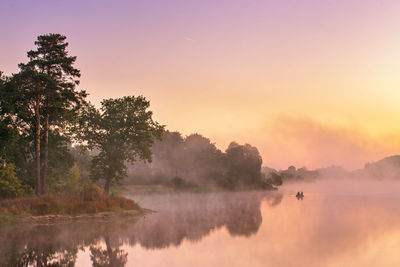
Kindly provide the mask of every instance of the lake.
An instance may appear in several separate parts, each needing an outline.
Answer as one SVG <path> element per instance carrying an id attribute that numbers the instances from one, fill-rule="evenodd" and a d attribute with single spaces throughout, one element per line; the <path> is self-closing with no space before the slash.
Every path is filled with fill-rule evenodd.
<path id="1" fill-rule="evenodd" d="M 341 179 L 312 183 L 300 183 L 285 185 L 275 192 L 255 191 L 251 192 L 185 193 L 169 195 L 147 195 L 131 196 L 143 206 L 156 212 L 134 219 L 121 219 L 109 221 L 68 222 L 49 225 L 23 225 L 0 230 L 0 266 L 182 266 L 400 266 L 400 194 L 400 182 L 368 181 L 348 181 Z M 295 198 L 297 191 L 303 191 L 305 195 L 303 200 Z"/>

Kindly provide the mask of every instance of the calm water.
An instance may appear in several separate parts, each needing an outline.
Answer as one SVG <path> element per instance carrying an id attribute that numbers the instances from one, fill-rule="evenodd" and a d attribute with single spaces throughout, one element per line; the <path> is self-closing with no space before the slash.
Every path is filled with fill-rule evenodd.
<path id="1" fill-rule="evenodd" d="M 121 220 L 105 222 L 69 223 L 50 225 L 17 227 L 0 231 L 0 266 L 48 266 L 265 266 L 400 266 L 400 183 L 372 182 L 365 183 L 340 181 L 339 183 L 323 182 L 312 184 L 298 184 L 286 185 L 277 192 L 247 192 L 140 196 L 134 197 L 142 206 L 159 211 L 134 220 Z M 297 190 L 303 190 L 306 197 L 302 200 L 297 200 L 295 196 Z"/>

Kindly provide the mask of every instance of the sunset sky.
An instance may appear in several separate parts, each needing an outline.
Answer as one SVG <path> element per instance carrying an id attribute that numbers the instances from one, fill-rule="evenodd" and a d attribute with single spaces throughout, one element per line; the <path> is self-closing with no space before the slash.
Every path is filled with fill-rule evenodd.
<path id="1" fill-rule="evenodd" d="M 59 1 L 1 0 L 0 5 L 0 69 L 8 74 L 17 72 L 17 63 L 26 61 L 26 52 L 34 47 L 33 42 L 39 34 L 58 33 L 66 35 L 70 44 L 70 54 L 78 57 L 76 65 L 82 72 L 80 88 L 88 91 L 90 101 L 98 105 L 103 98 L 114 98 L 126 95 L 144 95 L 149 99 L 156 119 L 170 130 L 178 130 L 184 134 L 199 133 L 211 139 L 220 149 L 225 150 L 230 141 L 252 144 L 258 148 L 263 157 L 263 164 L 280 169 L 292 165 L 311 168 L 341 165 L 347 169 L 363 168 L 365 162 L 378 160 L 386 156 L 400 153 L 400 0 L 247 0 L 237 1 L 233 0 L 129 1 Z"/>

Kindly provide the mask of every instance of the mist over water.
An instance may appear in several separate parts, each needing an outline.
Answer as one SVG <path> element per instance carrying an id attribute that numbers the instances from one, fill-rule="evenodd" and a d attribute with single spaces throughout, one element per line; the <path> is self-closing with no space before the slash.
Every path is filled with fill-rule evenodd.
<path id="1" fill-rule="evenodd" d="M 289 183 L 274 192 L 259 191 L 243 192 L 188 193 L 132 196 L 142 206 L 156 211 L 135 220 L 119 220 L 65 223 L 61 224 L 16 227 L 0 233 L 1 244 L 8 244 L 0 247 L 1 265 L 9 265 L 26 263 L 35 266 L 37 262 L 59 263 L 63 266 L 90 266 L 96 264 L 105 264 L 97 266 L 291 266 L 399 266 L 400 260 L 396 255 L 400 248 L 400 183 L 394 180 L 355 179 L 333 177 L 315 182 Z M 304 200 L 298 200 L 295 196 L 298 191 L 303 191 L 305 195 Z"/>

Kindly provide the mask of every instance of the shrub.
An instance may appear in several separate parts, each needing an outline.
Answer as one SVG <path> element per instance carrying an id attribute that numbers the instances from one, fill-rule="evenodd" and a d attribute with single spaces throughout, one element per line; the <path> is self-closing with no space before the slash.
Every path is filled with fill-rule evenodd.
<path id="1" fill-rule="evenodd" d="M 229 176 L 223 176 L 218 179 L 218 183 L 217 184 L 221 187 L 228 190 L 234 190 L 236 186 L 235 179 Z"/>
<path id="2" fill-rule="evenodd" d="M 180 177 L 176 176 L 170 180 L 170 185 L 171 185 L 176 189 L 180 190 L 192 188 L 195 188 L 197 185 L 190 181 L 188 181 Z"/>
<path id="3" fill-rule="evenodd" d="M 82 190 L 82 185 L 79 181 L 80 175 L 80 171 L 77 165 L 75 164 L 69 171 L 69 178 L 66 183 L 64 187 L 64 191 L 74 195 L 78 195 L 81 194 Z"/>
<path id="4" fill-rule="evenodd" d="M 9 199 L 0 201 L 0 214 L 8 215 L 10 216 L 17 215 L 19 216 L 32 215 L 65 214 L 74 215 L 88 213 L 93 213 L 109 211 L 140 210 L 140 206 L 133 200 L 118 196 L 107 197 L 100 191 L 102 198 L 98 200 L 88 200 L 84 201 L 81 196 L 59 195 L 55 196 L 51 195 L 40 197 L 33 197 Z M 99 193 L 96 188 L 95 192 Z"/>
<path id="5" fill-rule="evenodd" d="M 83 200 L 86 201 L 99 201 L 103 200 L 106 196 L 101 188 L 96 185 L 92 184 L 85 184 L 83 190 Z"/>
<path id="6" fill-rule="evenodd" d="M 271 183 L 274 185 L 279 186 L 283 184 L 283 181 L 281 176 L 275 173 L 271 173 L 270 175 L 271 177 L 270 176 L 271 180 Z"/>
<path id="7" fill-rule="evenodd" d="M 15 166 L 12 164 L 8 164 L 4 165 L 0 163 L 0 199 L 16 197 L 21 196 L 32 191 L 32 189 L 27 186 L 22 184 L 20 180 L 16 177 L 15 170 Z"/>
<path id="8" fill-rule="evenodd" d="M 140 209 L 139 205 L 134 201 L 123 197 L 114 196 L 107 199 L 107 206 L 110 208 L 117 208 L 123 210 L 129 210 L 136 209 Z"/>

